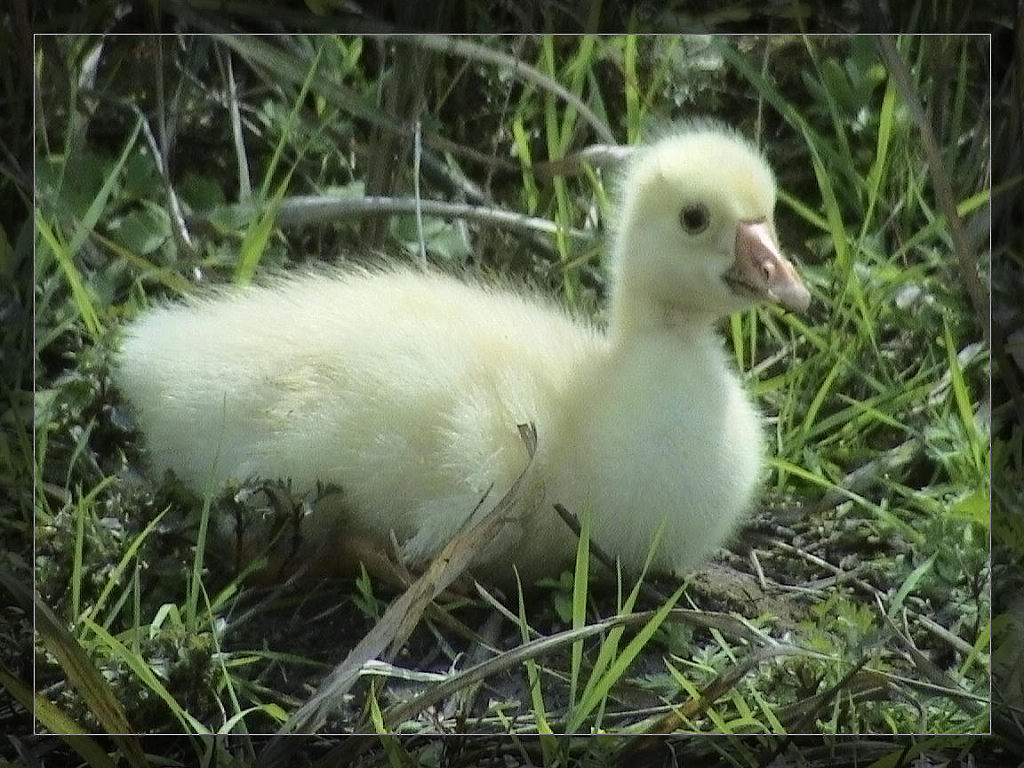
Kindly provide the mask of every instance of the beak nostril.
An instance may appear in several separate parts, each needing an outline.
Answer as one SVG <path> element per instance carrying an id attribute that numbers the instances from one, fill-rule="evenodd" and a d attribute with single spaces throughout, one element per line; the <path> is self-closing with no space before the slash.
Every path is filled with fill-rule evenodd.
<path id="1" fill-rule="evenodd" d="M 730 284 L 734 292 L 743 297 L 758 300 L 770 300 L 794 311 L 803 312 L 810 302 L 810 296 L 793 266 L 780 252 L 772 228 L 763 219 L 756 222 L 742 221 L 737 225 L 734 252 L 734 262 L 726 274 L 727 283 L 732 278 L 734 284 Z"/>

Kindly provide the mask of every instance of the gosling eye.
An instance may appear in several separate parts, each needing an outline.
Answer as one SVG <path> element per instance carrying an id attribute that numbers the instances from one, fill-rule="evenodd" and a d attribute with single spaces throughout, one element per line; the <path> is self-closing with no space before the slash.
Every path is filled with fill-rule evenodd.
<path id="1" fill-rule="evenodd" d="M 682 226 L 689 234 L 694 235 L 699 234 L 706 230 L 710 222 L 710 212 L 705 204 L 697 203 L 687 205 L 682 208 L 679 214 L 679 220 Z"/>

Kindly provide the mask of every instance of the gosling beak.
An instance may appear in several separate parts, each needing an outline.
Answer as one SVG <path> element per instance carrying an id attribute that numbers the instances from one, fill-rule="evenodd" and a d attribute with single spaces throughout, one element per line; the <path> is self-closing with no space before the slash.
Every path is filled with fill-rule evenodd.
<path id="1" fill-rule="evenodd" d="M 767 222 L 762 220 L 740 222 L 737 228 L 735 244 L 735 261 L 722 277 L 734 292 L 755 298 L 773 301 L 792 311 L 804 312 L 810 304 L 810 295 L 792 264 L 780 253 Z"/>

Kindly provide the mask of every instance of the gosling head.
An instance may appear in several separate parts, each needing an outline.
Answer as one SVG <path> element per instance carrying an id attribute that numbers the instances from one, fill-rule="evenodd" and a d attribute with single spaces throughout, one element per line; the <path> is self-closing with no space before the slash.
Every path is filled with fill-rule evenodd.
<path id="1" fill-rule="evenodd" d="M 780 253 L 773 221 L 777 187 L 772 172 L 756 148 L 729 128 L 713 123 L 700 123 L 687 128 L 635 152 L 622 177 L 614 259 L 615 309 L 625 322 L 673 323 L 690 318 L 700 321 L 742 310 L 762 301 L 770 301 L 795 311 L 804 311 L 811 298 L 792 264 Z"/>

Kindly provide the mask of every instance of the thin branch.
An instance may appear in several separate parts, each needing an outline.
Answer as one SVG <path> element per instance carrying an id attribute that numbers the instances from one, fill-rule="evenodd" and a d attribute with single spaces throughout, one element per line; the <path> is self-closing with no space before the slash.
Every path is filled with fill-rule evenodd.
<path id="1" fill-rule="evenodd" d="M 397 43 L 407 42 L 432 50 L 502 67 L 517 77 L 554 94 L 576 109 L 581 118 L 591 126 L 602 140 L 609 144 L 617 144 L 613 134 L 606 124 L 580 99 L 557 82 L 535 68 L 503 52 L 489 49 L 481 45 L 462 38 L 456 38 L 443 35 L 415 35 L 403 36 L 399 35 L 390 39 Z"/>
<path id="2" fill-rule="evenodd" d="M 427 267 L 427 259 L 426 246 L 424 234 L 422 202 L 420 186 L 422 145 L 421 122 L 418 118 L 415 122 L 414 145 L 414 161 L 413 174 L 415 209 L 419 250 L 420 262 L 422 267 Z"/>
<path id="3" fill-rule="evenodd" d="M 970 298 L 986 335 L 986 340 L 990 341 L 990 305 L 987 293 L 979 277 L 976 261 L 973 257 L 962 219 L 958 214 L 949 173 L 945 169 L 938 143 L 907 65 L 898 51 L 892 35 L 881 35 L 876 38 L 883 58 L 919 131 L 938 205 L 948 222 L 961 275 Z"/>
<path id="4" fill-rule="evenodd" d="M 294 196 L 282 199 L 275 223 L 281 227 L 310 225 L 338 219 L 414 213 L 421 209 L 424 214 L 450 218 L 462 218 L 524 232 L 539 232 L 553 235 L 559 231 L 559 227 L 551 221 L 494 208 L 435 200 L 417 200 L 413 197 L 404 198 L 370 197 L 351 199 L 342 199 L 326 196 Z M 569 236 L 586 241 L 595 239 L 596 233 L 570 228 L 566 232 Z"/>
<path id="5" fill-rule="evenodd" d="M 893 36 L 883 35 L 877 37 L 880 52 L 919 130 L 938 204 L 949 225 L 962 278 L 1000 372 L 1003 380 L 1013 400 L 1020 421 L 1024 421 L 1024 398 L 1013 362 L 1007 352 L 1002 328 L 993 324 L 989 295 L 981 281 L 962 219 L 958 214 L 949 174 L 944 167 L 937 141 L 907 66 L 895 45 Z"/>

